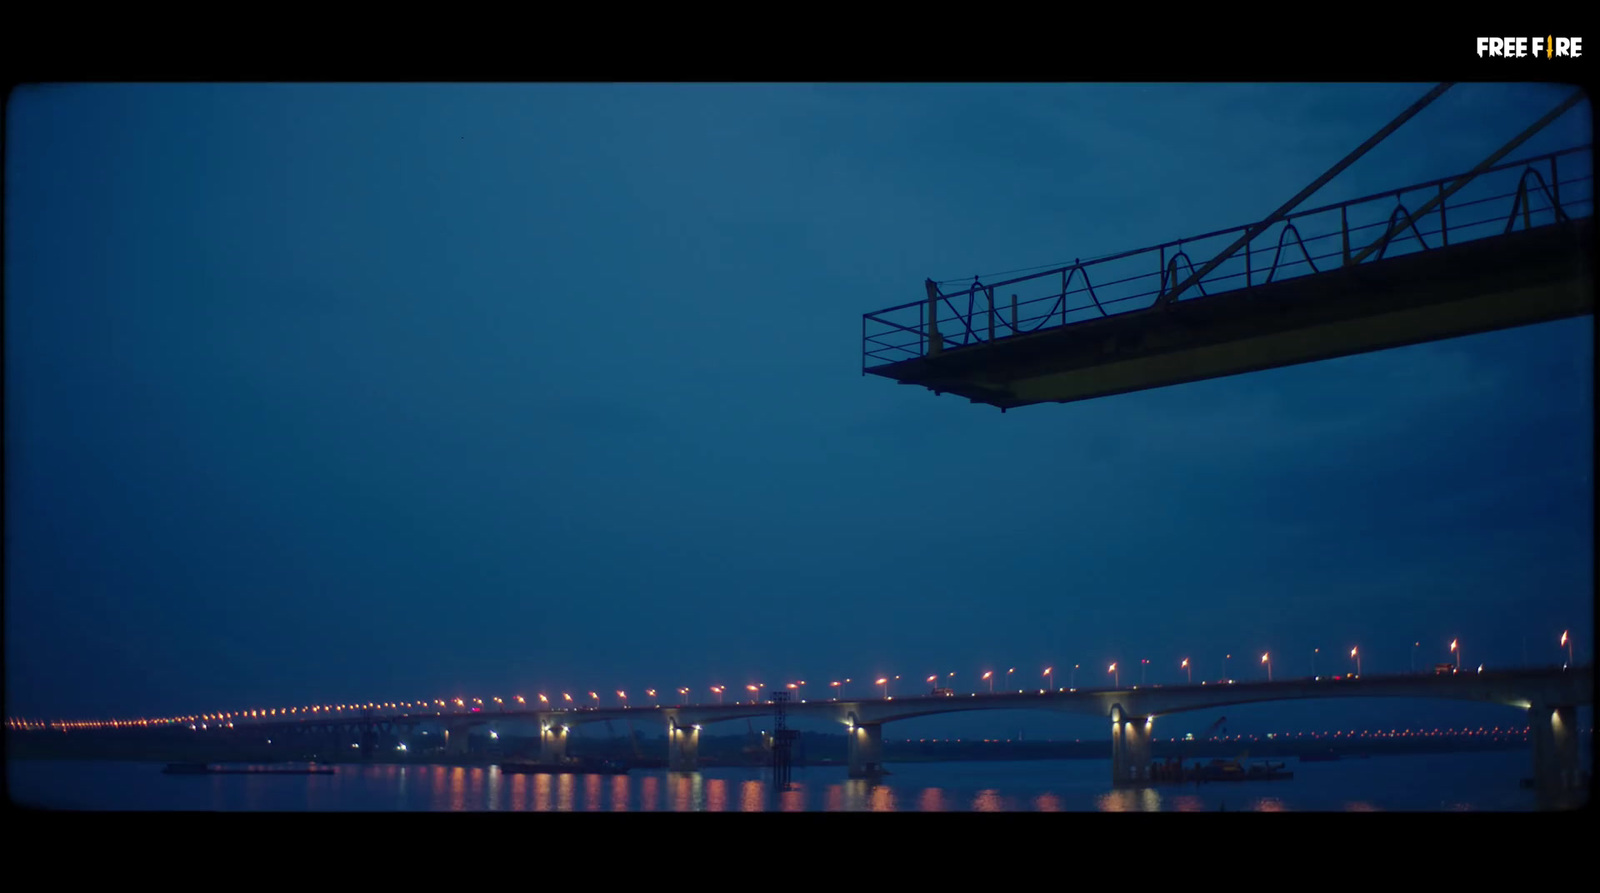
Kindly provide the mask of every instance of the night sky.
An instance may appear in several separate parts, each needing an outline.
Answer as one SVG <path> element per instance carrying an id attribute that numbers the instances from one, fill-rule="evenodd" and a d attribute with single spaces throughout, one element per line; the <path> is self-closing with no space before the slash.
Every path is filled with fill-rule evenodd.
<path id="1" fill-rule="evenodd" d="M 1151 681 L 1180 682 L 1179 658 L 1193 657 L 1199 678 L 1255 677 L 1268 650 L 1278 674 L 1309 675 L 1313 647 L 1340 673 L 1358 643 L 1369 675 L 1442 659 L 1458 636 L 1468 665 L 1557 661 L 1564 628 L 1589 660 L 1593 584 L 1593 317 L 1129 395 L 1007 412 L 860 374 L 860 314 L 923 297 L 923 283 L 1111 253 L 1261 219 L 1428 90 L 1428 85 L 640 85 L 182 85 L 25 86 L 8 107 L 5 210 L 6 714 L 44 718 L 120 717 L 328 702 L 675 688 L 844 679 L 900 674 L 907 693 L 938 671 L 967 691 L 982 670 L 1081 666 L 1078 685 L 1103 684 L 1114 659 L 1127 685 L 1147 658 Z M 1560 101 L 1571 87 L 1459 85 L 1306 203 L 1308 207 L 1467 170 Z M 1590 141 L 1587 102 L 1512 154 L 1515 159 Z"/>

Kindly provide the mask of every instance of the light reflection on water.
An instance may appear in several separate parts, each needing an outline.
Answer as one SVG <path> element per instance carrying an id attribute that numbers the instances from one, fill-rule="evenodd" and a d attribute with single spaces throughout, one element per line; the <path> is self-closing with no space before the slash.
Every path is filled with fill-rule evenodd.
<path id="1" fill-rule="evenodd" d="M 741 786 L 741 810 L 748 812 L 762 811 L 764 805 L 763 800 L 763 789 L 759 781 L 751 780 L 744 782 Z"/>
<path id="2" fill-rule="evenodd" d="M 548 775 L 537 775 L 532 778 L 534 807 L 536 811 L 549 811 L 551 807 L 551 800 L 553 791 L 552 784 L 553 779 Z"/>
<path id="3" fill-rule="evenodd" d="M 728 768 L 686 773 L 641 770 L 616 776 L 527 774 L 504 777 L 497 767 L 339 766 L 337 774 L 318 776 L 215 775 L 204 778 L 164 776 L 160 764 L 58 761 L 15 761 L 7 764 L 13 795 L 19 802 L 92 809 L 176 809 L 269 811 L 408 810 L 455 811 L 866 811 L 1024 811 L 1185 812 L 1457 810 L 1530 810 L 1533 794 L 1519 786 L 1530 756 L 1512 752 L 1401 757 L 1297 765 L 1295 778 L 1287 781 L 1173 785 L 1136 789 L 1109 787 L 1109 761 L 1044 761 L 1025 763 L 936 763 L 897 765 L 889 776 L 875 780 L 851 779 L 838 767 L 795 768 L 792 789 L 775 793 L 769 771 Z"/>
<path id="4" fill-rule="evenodd" d="M 972 809 L 976 811 L 991 812 L 1006 811 L 1005 804 L 996 790 L 985 790 L 979 792 L 973 801 Z"/>

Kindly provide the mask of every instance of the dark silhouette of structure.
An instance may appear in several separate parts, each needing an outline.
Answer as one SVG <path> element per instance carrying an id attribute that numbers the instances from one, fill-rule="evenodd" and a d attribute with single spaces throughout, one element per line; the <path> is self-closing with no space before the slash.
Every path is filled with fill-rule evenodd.
<path id="1" fill-rule="evenodd" d="M 791 789 L 792 748 L 798 736 L 798 731 L 786 728 L 786 708 L 789 695 L 788 691 L 772 691 L 771 696 L 774 712 L 774 726 L 772 744 L 773 785 L 775 790 L 784 791 Z"/>

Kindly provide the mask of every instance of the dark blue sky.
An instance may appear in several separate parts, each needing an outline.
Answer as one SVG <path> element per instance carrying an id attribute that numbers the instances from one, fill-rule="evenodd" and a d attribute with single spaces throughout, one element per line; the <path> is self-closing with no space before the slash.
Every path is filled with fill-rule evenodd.
<path id="1" fill-rule="evenodd" d="M 1564 628 L 1589 655 L 1593 582 L 1593 318 L 1063 406 L 998 412 L 860 374 L 860 313 L 920 298 L 923 282 L 1100 255 L 1260 219 L 1426 91 L 1427 85 L 1123 85 L 1035 86 L 76 85 L 20 88 L 9 107 L 6 202 L 6 713 L 87 718 L 383 699 L 873 678 L 1082 664 L 1081 683 L 1147 658 L 1173 682 L 1184 655 L 1214 678 L 1227 651 L 1305 673 L 1312 647 L 1339 654 L 1359 642 L 1368 672 L 1406 668 L 1413 640 L 1431 662 L 1459 635 L 1469 663 L 1553 659 Z M 1319 204 L 1467 170 L 1562 99 L 1568 87 L 1459 85 L 1307 203 Z M 1587 103 L 1516 152 L 1521 157 L 1590 141 Z"/>

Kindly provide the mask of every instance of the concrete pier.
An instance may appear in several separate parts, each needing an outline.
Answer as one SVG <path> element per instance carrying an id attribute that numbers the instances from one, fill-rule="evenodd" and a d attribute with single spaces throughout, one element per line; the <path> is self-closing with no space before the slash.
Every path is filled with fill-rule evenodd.
<path id="1" fill-rule="evenodd" d="M 1119 704 L 1111 709 L 1112 733 L 1112 781 L 1114 785 L 1145 784 L 1149 782 L 1150 756 L 1150 738 L 1154 717 L 1130 715 L 1124 712 Z"/>
<path id="2" fill-rule="evenodd" d="M 448 727 L 444 730 L 445 740 L 445 754 L 450 757 L 456 757 L 465 756 L 468 752 L 469 729 L 464 727 Z"/>
<path id="3" fill-rule="evenodd" d="M 1533 754 L 1533 782 L 1541 809 L 1568 808 L 1577 805 L 1582 796 L 1583 781 L 1580 776 L 1576 707 L 1572 705 L 1555 706 L 1536 704 L 1527 710 Z"/>
<path id="4" fill-rule="evenodd" d="M 848 731 L 847 745 L 848 767 L 848 778 L 866 778 L 881 774 L 883 761 L 882 724 L 878 723 L 851 725 Z"/>
<path id="5" fill-rule="evenodd" d="M 679 725 L 676 718 L 669 720 L 668 735 L 668 771 L 683 772 L 693 772 L 699 770 L 698 751 L 700 725 Z"/>
<path id="6" fill-rule="evenodd" d="M 566 726 L 552 723 L 541 724 L 540 739 L 540 761 L 544 763 L 558 763 L 563 761 L 566 757 L 569 732 Z"/>

